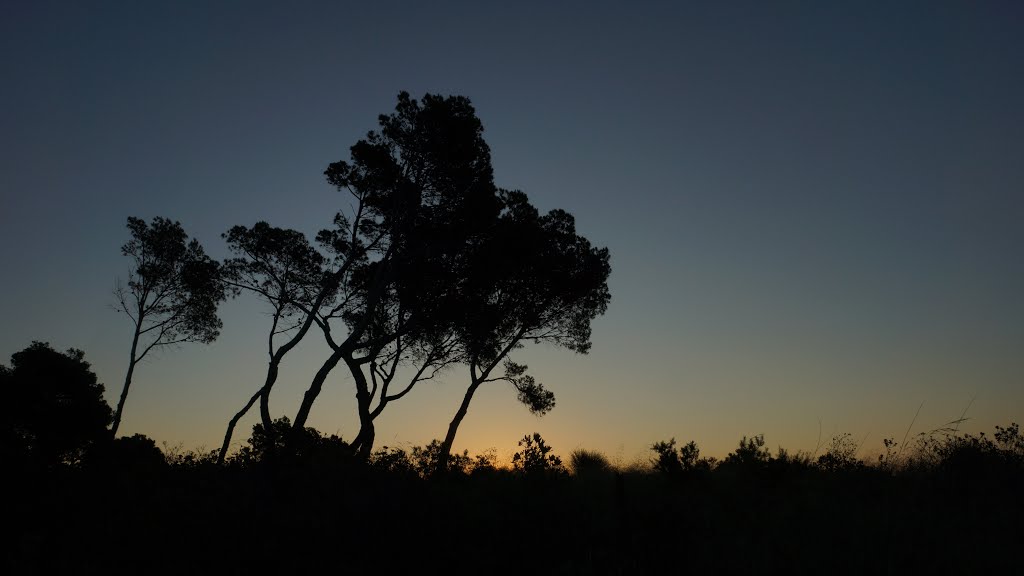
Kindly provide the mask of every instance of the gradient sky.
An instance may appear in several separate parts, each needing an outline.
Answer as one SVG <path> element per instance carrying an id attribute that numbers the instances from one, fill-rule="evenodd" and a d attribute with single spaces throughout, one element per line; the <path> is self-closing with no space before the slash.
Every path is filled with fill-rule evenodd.
<path id="1" fill-rule="evenodd" d="M 523 189 L 540 209 L 564 208 L 576 216 L 579 232 L 612 252 L 611 307 L 596 323 L 589 356 L 536 345 L 515 356 L 557 395 L 557 408 L 544 418 L 532 417 L 504 383 L 481 389 L 457 437 L 456 448 L 510 454 L 521 436 L 536 430 L 563 455 L 575 447 L 597 449 L 622 462 L 648 457 L 651 442 L 695 439 L 707 454 L 725 455 L 743 435 L 764 434 L 769 446 L 808 450 L 834 433 L 853 433 L 865 456 L 878 452 L 884 437 L 902 438 L 922 402 L 914 432 L 938 427 L 967 411 L 966 431 L 988 430 L 1024 417 L 1024 6 L 1018 2 L 833 2 L 493 3 L 67 2 L 5 2 L 0 9 L 0 287 L 0 360 L 38 340 L 83 349 L 115 405 L 127 364 L 132 325 L 110 309 L 114 281 L 129 269 L 118 248 L 128 239 L 127 216 L 175 218 L 217 258 L 227 255 L 220 233 L 261 220 L 315 234 L 348 200 L 325 183 L 322 172 L 393 107 L 398 91 L 466 95 L 484 123 L 498 186 Z M 227 422 L 263 381 L 267 311 L 249 297 L 224 305 L 222 337 L 212 346 L 193 345 L 156 355 L 138 367 L 121 429 L 187 448 L 218 447 Z M 377 422 L 377 445 L 422 444 L 443 435 L 468 381 L 462 368 L 390 405 Z M 271 408 L 291 418 L 327 347 L 315 332 L 286 359 Z M 314 408 L 310 425 L 351 439 L 357 430 L 353 385 L 339 368 Z M 255 412 L 240 425 L 236 446 L 256 420 Z"/>

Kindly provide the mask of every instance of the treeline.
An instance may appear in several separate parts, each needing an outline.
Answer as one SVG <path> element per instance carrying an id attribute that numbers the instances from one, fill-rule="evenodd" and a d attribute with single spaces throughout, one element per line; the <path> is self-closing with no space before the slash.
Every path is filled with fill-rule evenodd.
<path id="1" fill-rule="evenodd" d="M 701 456 L 696 443 L 656 442 L 647 461 L 615 465 L 602 453 L 575 449 L 563 462 L 538 434 L 523 437 L 510 465 L 498 465 L 491 454 L 453 454 L 444 473 L 437 473 L 440 442 L 409 448 L 380 447 L 363 460 L 340 439 L 311 430 L 291 431 L 289 422 L 279 418 L 276 432 L 266 434 L 257 423 L 244 448 L 218 464 L 216 452 L 162 451 L 144 436 L 109 439 L 87 451 L 81 461 L 43 468 L 8 467 L 7 522 L 17 528 L 4 557 L 11 573 L 93 572 L 124 573 L 218 572 L 425 571 L 518 573 L 622 574 L 706 571 L 714 573 L 985 573 L 1018 569 L 1020 512 L 1024 509 L 1024 441 L 1015 423 L 988 436 L 941 431 L 919 436 L 909 449 L 889 451 L 870 463 L 857 458 L 848 436 L 838 436 L 818 455 L 767 450 L 762 437 L 743 438 L 735 450 L 720 460 Z M 290 431 L 303 440 L 282 442 Z"/>

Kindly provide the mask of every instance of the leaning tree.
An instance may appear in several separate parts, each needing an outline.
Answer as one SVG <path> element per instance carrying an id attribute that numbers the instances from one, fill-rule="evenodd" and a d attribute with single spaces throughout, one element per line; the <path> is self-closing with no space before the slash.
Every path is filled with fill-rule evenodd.
<path id="1" fill-rule="evenodd" d="M 351 160 L 332 163 L 325 173 L 330 184 L 352 196 L 352 211 L 337 216 L 333 228 L 319 232 L 318 243 L 335 255 L 317 298 L 311 303 L 288 300 L 304 317 L 303 326 L 318 325 L 330 350 L 305 393 L 291 428 L 302 431 L 328 376 L 340 363 L 346 365 L 355 385 L 359 430 L 351 445 L 364 457 L 371 453 L 375 435 L 374 421 L 388 405 L 408 394 L 416 384 L 459 362 L 470 366 L 470 387 L 445 440 L 445 455 L 479 385 L 501 378 L 514 384 L 522 401 L 541 414 L 553 406 L 553 396 L 507 356 L 528 340 L 546 340 L 582 353 L 589 349 L 590 321 L 607 307 L 608 253 L 576 234 L 572 216 L 562 210 L 540 215 L 522 193 L 499 190 L 494 183 L 489 148 L 483 138 L 483 127 L 468 98 L 427 95 L 420 102 L 401 93 L 394 113 L 378 117 L 380 128 L 350 147 Z M 320 299 L 333 299 L 327 307 Z"/>
<path id="2" fill-rule="evenodd" d="M 235 226 L 223 235 L 233 256 L 224 262 L 222 268 L 222 279 L 234 296 L 244 291 L 255 295 L 270 308 L 270 326 L 267 336 L 268 367 L 264 381 L 243 407 L 229 422 L 218 458 L 219 462 L 224 462 L 236 424 L 258 400 L 262 425 L 267 434 L 273 433 L 274 426 L 269 407 L 270 393 L 278 378 L 280 366 L 284 358 L 305 336 L 318 317 L 322 308 L 331 304 L 337 294 L 336 285 L 328 268 L 329 261 L 298 231 L 273 227 L 265 222 L 258 222 L 253 227 Z"/>
<path id="3" fill-rule="evenodd" d="M 116 436 L 136 365 L 154 349 L 189 342 L 210 343 L 218 337 L 222 323 L 217 314 L 218 305 L 227 296 L 219 275 L 219 264 L 207 256 L 197 240 L 189 240 L 180 223 L 161 217 L 154 218 L 150 224 L 139 218 L 129 217 L 127 225 L 132 237 L 122 248 L 122 254 L 132 259 L 127 285 L 118 282 L 114 292 L 116 299 L 115 309 L 127 315 L 134 326 L 128 366 L 123 388 L 114 414 L 111 435 Z"/>
<path id="4" fill-rule="evenodd" d="M 292 428 L 302 429 L 329 373 L 342 361 L 354 380 L 360 429 L 353 443 L 364 457 L 371 452 L 375 434 L 373 421 L 387 403 L 398 399 L 416 382 L 449 363 L 450 338 L 444 338 L 443 328 L 450 325 L 451 310 L 465 281 L 463 261 L 473 246 L 483 241 L 500 214 L 500 201 L 493 179 L 489 149 L 483 139 L 481 123 L 467 98 L 426 95 L 421 102 L 401 93 L 394 114 L 379 116 L 380 129 L 351 147 L 351 160 L 332 163 L 326 173 L 329 182 L 340 190 L 348 191 L 356 201 L 352 216 L 342 221 L 347 227 L 321 233 L 321 240 L 344 239 L 352 265 L 345 279 L 345 303 L 326 317 L 320 327 L 331 350 L 304 396 Z M 420 368 L 399 393 L 388 393 L 387 388 L 395 373 L 389 368 L 404 362 L 416 362 Z M 343 337 L 334 331 L 338 323 L 344 325 Z"/>
<path id="5" fill-rule="evenodd" d="M 468 368 L 469 382 L 465 395 L 448 428 L 438 459 L 439 471 L 444 469 L 458 429 L 476 392 L 484 383 L 502 381 L 512 384 L 518 398 L 531 412 L 542 415 L 554 407 L 554 395 L 527 373 L 527 366 L 515 363 L 508 355 L 528 342 L 546 342 L 583 354 L 590 350 L 591 322 L 606 311 L 610 298 L 607 281 L 611 271 L 608 248 L 597 248 L 576 232 L 574 217 L 561 209 L 542 215 L 529 203 L 525 194 L 517 191 L 502 191 L 503 212 L 492 232 L 472 253 L 467 266 L 466 283 L 460 291 L 460 306 L 452 328 L 458 336 L 458 348 L 461 360 Z"/>

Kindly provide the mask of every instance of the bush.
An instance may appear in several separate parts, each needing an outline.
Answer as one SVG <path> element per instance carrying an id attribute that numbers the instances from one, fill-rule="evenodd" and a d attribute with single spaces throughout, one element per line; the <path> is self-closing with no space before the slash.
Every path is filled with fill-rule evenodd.
<path id="1" fill-rule="evenodd" d="M 656 471 L 668 474 L 676 474 L 698 470 L 709 471 L 716 467 L 717 462 L 715 458 L 701 458 L 699 448 L 695 442 L 691 441 L 676 450 L 676 441 L 673 437 L 667 442 L 656 442 L 651 448 L 657 455 L 652 464 Z"/>
<path id="2" fill-rule="evenodd" d="M 253 426 L 253 432 L 247 443 L 232 459 L 232 463 L 248 466 L 260 463 L 277 463 L 329 465 L 335 465 L 350 459 L 352 455 L 349 445 L 336 435 L 323 436 L 314 428 L 306 427 L 301 430 L 294 430 L 289 419 L 285 416 L 273 421 L 270 431 L 265 430 L 261 422 Z"/>
<path id="3" fill-rule="evenodd" d="M 764 436 L 759 434 L 748 439 L 745 435 L 741 440 L 737 449 L 733 452 L 726 456 L 723 465 L 745 468 L 761 468 L 767 465 L 772 459 L 769 449 L 765 447 Z"/>
<path id="4" fill-rule="evenodd" d="M 605 474 L 612 471 L 612 465 L 606 456 L 600 452 L 581 449 L 576 449 L 570 455 L 570 467 L 574 475 L 579 476 L 598 475 Z"/>
<path id="5" fill-rule="evenodd" d="M 142 434 L 136 434 L 130 437 L 123 437 L 97 444 L 89 453 L 86 464 L 92 467 L 154 471 L 161 470 L 167 463 L 164 453 L 157 446 L 154 440 Z"/>
<path id="6" fill-rule="evenodd" d="M 863 466 L 862 462 L 856 458 L 857 446 L 852 439 L 852 435 L 847 433 L 832 437 L 830 444 L 825 453 L 819 456 L 816 461 L 816 465 L 822 470 L 832 472 L 855 469 Z"/>
<path id="7" fill-rule="evenodd" d="M 513 469 L 518 472 L 529 474 L 558 474 L 566 472 L 558 455 L 551 454 L 552 450 L 544 441 L 538 432 L 531 435 L 527 435 L 517 443 L 522 450 L 514 454 L 512 459 Z"/>

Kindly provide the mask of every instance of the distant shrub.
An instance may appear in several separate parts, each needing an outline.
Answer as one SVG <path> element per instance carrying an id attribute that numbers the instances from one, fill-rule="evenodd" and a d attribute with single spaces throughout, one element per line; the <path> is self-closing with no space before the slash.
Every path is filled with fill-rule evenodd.
<path id="1" fill-rule="evenodd" d="M 669 474 L 675 474 L 682 471 L 682 467 L 679 455 L 675 447 L 676 441 L 674 437 L 667 442 L 657 442 L 650 448 L 657 454 L 652 463 L 656 471 Z"/>
<path id="2" fill-rule="evenodd" d="M 613 467 L 607 457 L 603 454 L 599 452 L 580 448 L 573 451 L 570 455 L 570 468 L 573 474 L 577 476 L 595 475 L 604 474 L 612 471 Z"/>
<path id="3" fill-rule="evenodd" d="M 883 441 L 884 452 L 878 455 L 877 464 L 879 469 L 891 473 L 895 471 L 900 467 L 901 460 L 901 453 L 896 447 L 900 445 L 892 438 L 885 438 Z"/>
<path id="4" fill-rule="evenodd" d="M 441 441 L 434 439 L 426 446 L 421 447 L 417 446 L 412 448 L 410 456 L 415 470 L 421 478 L 426 478 L 438 471 L 438 466 L 442 445 Z M 449 454 L 446 473 L 463 474 L 468 472 L 471 464 L 471 460 L 468 454 L 468 450 L 464 450 L 462 454 L 456 453 Z"/>
<path id="5" fill-rule="evenodd" d="M 1004 428 L 997 425 L 995 435 L 990 438 L 983 432 L 974 435 L 968 434 L 960 434 L 954 429 L 943 428 L 919 435 L 911 459 L 916 468 L 932 468 L 959 474 L 998 474 L 1024 469 L 1024 438 L 1020 437 L 1019 426 L 1014 422 L 1008 427 Z"/>
<path id="6" fill-rule="evenodd" d="M 474 456 L 469 466 L 469 473 L 476 476 L 488 474 L 491 474 L 497 471 L 497 454 L 496 449 L 492 448 Z"/>
<path id="7" fill-rule="evenodd" d="M 700 470 L 711 471 L 717 464 L 717 460 L 713 458 L 701 458 L 699 448 L 695 442 L 691 441 L 677 449 L 675 438 L 671 438 L 668 442 L 657 442 L 650 448 L 657 454 L 652 463 L 655 470 L 667 474 L 676 474 Z"/>
<path id="8" fill-rule="evenodd" d="M 1021 436 L 1018 423 L 1012 423 L 1006 428 L 996 426 L 995 441 L 1000 450 L 1009 456 L 1015 459 L 1019 462 L 1024 460 L 1024 436 Z"/>
<path id="9" fill-rule="evenodd" d="M 201 448 L 197 450 L 185 450 L 181 444 L 173 445 L 169 445 L 164 441 L 162 451 L 166 463 L 173 468 L 186 469 L 194 469 L 212 467 L 217 467 L 218 452 L 214 450 L 209 451 L 205 451 Z"/>
<path id="10" fill-rule="evenodd" d="M 409 454 L 403 449 L 399 448 L 392 448 L 385 445 L 372 453 L 369 460 L 369 464 L 376 469 L 385 472 L 398 475 L 417 475 L 416 469 Z"/>
<path id="11" fill-rule="evenodd" d="M 286 416 L 273 421 L 271 429 L 266 431 L 261 423 L 254 424 L 252 434 L 246 443 L 232 459 L 233 464 L 247 466 L 259 463 L 282 463 L 312 465 L 319 467 L 338 465 L 351 459 L 352 451 L 348 444 L 336 435 L 323 436 L 315 428 L 307 427 L 294 431 L 290 421 Z"/>
<path id="12" fill-rule="evenodd" d="M 132 436 L 116 438 L 96 445 L 90 453 L 87 462 L 90 466 L 97 467 L 142 470 L 159 470 L 167 464 L 164 453 L 157 446 L 154 440 L 142 434 L 136 434 Z"/>
<path id="13" fill-rule="evenodd" d="M 423 478 L 428 478 L 436 474 L 442 445 L 440 441 L 435 439 L 425 446 L 413 446 L 409 451 L 399 448 L 392 448 L 385 446 L 371 454 L 370 465 L 380 470 L 392 473 L 414 475 Z M 467 449 L 460 453 L 451 453 L 448 458 L 448 473 L 455 474 L 468 474 L 480 469 L 489 467 L 493 468 L 494 462 L 494 454 L 483 454 L 471 459 Z"/>
<path id="14" fill-rule="evenodd" d="M 552 448 L 546 444 L 538 432 L 531 435 L 527 435 L 517 443 L 521 450 L 513 455 L 512 462 L 514 470 L 521 473 L 534 474 L 542 474 L 563 473 L 565 470 L 560 458 L 552 453 Z"/>
<path id="15" fill-rule="evenodd" d="M 843 433 L 832 438 L 829 446 L 823 454 L 819 455 L 815 463 L 821 470 L 832 472 L 855 469 L 863 466 L 863 462 L 856 458 L 856 454 L 858 447 L 854 442 L 850 433 Z"/>
<path id="16" fill-rule="evenodd" d="M 721 465 L 728 467 L 735 467 L 747 469 L 756 469 L 763 468 L 771 462 L 772 458 L 769 449 L 765 447 L 765 442 L 763 436 L 759 434 L 748 439 L 745 435 L 739 443 L 739 445 L 735 451 L 727 455 Z"/>

